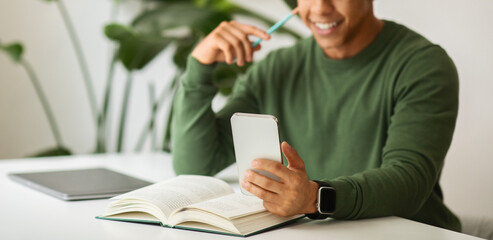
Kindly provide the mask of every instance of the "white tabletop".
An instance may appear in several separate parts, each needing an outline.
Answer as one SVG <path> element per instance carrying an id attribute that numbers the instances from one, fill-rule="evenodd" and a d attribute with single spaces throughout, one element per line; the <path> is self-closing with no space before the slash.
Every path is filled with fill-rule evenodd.
<path id="1" fill-rule="evenodd" d="M 32 159 L 0 160 L 0 240 L 19 239 L 115 239 L 121 240 L 128 239 L 202 239 L 241 239 L 236 237 L 166 228 L 154 225 L 118 222 L 95 219 L 95 215 L 100 215 L 110 200 L 95 200 L 66 202 L 29 188 L 12 181 L 7 177 L 7 173 L 49 170 L 73 169 L 102 166 L 146 180 L 156 182 L 174 177 L 170 155 L 158 153 L 141 155 L 98 155 Z M 435 240 L 446 239 L 479 239 L 470 236 L 396 217 L 350 221 L 337 221 L 333 220 L 315 221 L 304 219 L 287 226 L 249 237 L 247 239 L 291 239 L 295 240 L 312 239 L 376 239 L 380 240 L 391 239 L 431 239 Z M 234 166 L 221 173 L 217 176 L 231 182 L 237 180 Z"/>

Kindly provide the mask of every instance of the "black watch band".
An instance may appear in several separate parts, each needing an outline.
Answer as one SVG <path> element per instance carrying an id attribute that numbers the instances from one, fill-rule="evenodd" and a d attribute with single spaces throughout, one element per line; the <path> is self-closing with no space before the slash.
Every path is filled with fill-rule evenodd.
<path id="1" fill-rule="evenodd" d="M 331 209 L 332 207 L 334 211 L 335 210 L 335 206 L 334 204 L 336 200 L 335 197 L 335 190 L 327 183 L 322 181 L 312 180 L 318 184 L 317 199 L 317 210 L 315 213 L 309 214 L 305 214 L 306 217 L 316 220 L 325 219 L 332 215 L 329 213 L 322 213 L 320 212 L 320 208 L 318 205 L 324 203 L 321 201 L 327 202 L 327 201 L 334 205 L 332 205 Z M 323 190 L 327 189 L 332 191 L 333 193 L 329 195 L 329 199 L 324 199 L 320 194 L 321 188 L 325 188 Z"/>

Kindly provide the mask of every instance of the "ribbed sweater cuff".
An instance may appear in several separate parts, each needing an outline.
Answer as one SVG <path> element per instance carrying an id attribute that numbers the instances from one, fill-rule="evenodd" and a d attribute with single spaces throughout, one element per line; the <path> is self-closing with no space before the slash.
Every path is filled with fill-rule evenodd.
<path id="1" fill-rule="evenodd" d="M 356 199 L 357 197 L 357 192 L 351 183 L 345 180 L 341 179 L 337 179 L 333 180 L 325 181 L 336 190 L 336 206 L 334 214 L 330 217 L 337 219 L 351 219 L 354 214 L 356 208 L 358 208 Z"/>

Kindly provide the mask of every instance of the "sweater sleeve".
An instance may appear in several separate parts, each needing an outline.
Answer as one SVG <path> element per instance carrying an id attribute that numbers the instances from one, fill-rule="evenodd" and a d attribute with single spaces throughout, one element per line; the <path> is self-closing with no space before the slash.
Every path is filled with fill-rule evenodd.
<path id="1" fill-rule="evenodd" d="M 352 219 L 395 215 L 409 218 L 415 215 L 432 196 L 434 188 L 439 178 L 446 154 L 451 142 L 455 126 L 458 109 L 458 77 L 456 69 L 453 63 L 446 53 L 439 46 L 430 46 L 414 54 L 404 66 L 396 81 L 393 93 L 393 112 L 388 130 L 388 136 L 382 154 L 382 165 L 378 168 L 372 169 L 350 176 L 327 180 L 337 191 L 335 218 L 346 219 Z"/>
<path id="2" fill-rule="evenodd" d="M 225 106 L 220 112 L 216 113 L 211 109 L 211 103 L 218 91 L 217 87 L 213 84 L 214 65 L 205 65 L 190 56 L 187 63 L 187 68 L 175 97 L 173 106 L 172 129 L 172 145 L 173 166 L 176 174 L 190 174 L 213 175 L 234 162 L 234 156 L 230 122 L 231 115 L 236 112 L 257 112 L 257 105 L 254 97 L 249 89 L 249 82 L 256 73 L 251 71 L 236 83 L 233 93 Z"/>

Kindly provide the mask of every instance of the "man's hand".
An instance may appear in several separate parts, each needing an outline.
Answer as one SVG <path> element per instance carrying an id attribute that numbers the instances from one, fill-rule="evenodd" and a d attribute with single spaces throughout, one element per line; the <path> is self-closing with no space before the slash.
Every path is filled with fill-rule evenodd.
<path id="1" fill-rule="evenodd" d="M 265 40 L 270 39 L 270 36 L 264 31 L 253 26 L 238 23 L 234 21 L 229 22 L 225 21 L 218 26 L 206 37 L 201 41 L 193 51 L 191 55 L 196 59 L 203 64 L 211 64 L 217 62 L 226 62 L 233 65 L 235 57 L 237 65 L 242 66 L 247 62 L 251 62 L 253 58 L 253 52 L 260 50 L 260 44 L 253 48 L 251 43 L 248 38 L 250 34 Z"/>
<path id="2" fill-rule="evenodd" d="M 291 147 L 287 142 L 283 142 L 281 148 L 288 161 L 288 166 L 286 167 L 280 163 L 271 160 L 261 159 L 257 159 L 252 162 L 252 168 L 267 171 L 279 177 L 282 181 L 278 182 L 255 172 L 251 170 L 246 171 L 242 183 L 242 187 L 263 200 L 264 207 L 269 211 L 280 216 L 290 216 L 298 214 L 312 213 L 316 212 L 316 204 L 318 184 L 308 179 L 303 161 L 294 148 Z"/>

